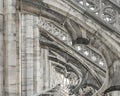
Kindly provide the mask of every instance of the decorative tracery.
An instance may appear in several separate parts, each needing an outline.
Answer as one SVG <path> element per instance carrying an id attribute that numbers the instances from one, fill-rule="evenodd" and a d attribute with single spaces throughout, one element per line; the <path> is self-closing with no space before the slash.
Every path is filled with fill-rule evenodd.
<path id="1" fill-rule="evenodd" d="M 81 44 L 77 44 L 73 45 L 72 42 L 71 38 L 69 34 L 65 29 L 53 22 L 48 19 L 41 17 L 39 23 L 39 25 L 37 26 L 41 27 L 39 28 L 44 30 L 42 31 L 47 31 L 44 33 L 49 33 L 48 36 L 53 36 L 50 38 L 54 38 L 53 40 L 57 41 L 57 40 L 62 43 L 64 44 L 81 55 L 85 58 L 96 64 L 95 66 L 98 66 L 104 70 L 106 69 L 106 66 L 104 58 L 103 59 L 102 55 L 95 51 L 93 49 L 86 45 Z M 81 86 L 81 81 L 79 77 L 76 78 L 77 75 L 72 74 L 72 71 L 67 71 L 69 70 L 68 66 L 64 65 L 62 66 L 67 66 L 62 68 L 58 65 L 54 67 L 56 71 L 57 72 L 62 75 L 56 76 L 59 78 L 65 78 L 63 79 L 69 83 L 69 84 L 64 86 L 63 84 L 60 84 L 62 89 L 61 89 L 60 89 L 63 93 L 62 88 L 68 96 L 71 95 L 80 95 L 79 90 L 82 85 Z M 94 78 L 99 84 L 98 85 L 100 88 L 102 80 L 101 82 L 100 80 L 99 82 L 99 77 L 94 77 L 96 76 L 92 74 L 91 76 L 90 73 L 87 77 L 85 76 L 86 79 L 82 80 L 84 81 L 88 80 L 88 79 L 90 75 L 91 79 L 88 83 L 90 83 L 94 82 Z M 83 90 L 82 88 L 81 93 L 82 91 L 85 96 L 93 96 L 91 95 L 95 92 L 91 91 L 93 90 L 91 86 L 91 88 L 87 88 L 87 87 Z M 64 52 L 60 53 L 58 52 L 58 53 L 62 55 L 60 56 L 65 56 L 63 55 L 61 54 L 65 54 Z M 56 59 L 58 61 L 59 61 L 59 58 L 53 58 Z M 66 60 L 66 63 L 68 63 L 68 60 Z M 59 51 L 60 50 L 55 49 L 58 51 Z M 48 43 L 47 46 L 49 46 L 48 44 L 50 43 Z M 77 61 L 72 60 L 75 62 Z M 61 65 L 62 63 L 59 62 Z M 104 75 L 103 78 L 105 78 Z M 54 41 L 49 41 L 52 42 Z M 54 44 L 53 46 L 55 47 Z M 65 82 L 60 82 L 63 83 Z M 85 68 L 84 70 L 86 70 Z M 96 90 L 95 88 L 94 90 Z M 91 90 L 88 90 L 89 89 Z M 85 91 L 86 90 L 88 91 Z"/>
<path id="2" fill-rule="evenodd" d="M 46 74 L 49 69 L 48 65 L 50 60 L 48 60 L 49 54 L 48 50 L 49 50 L 48 46 L 51 47 L 48 45 L 44 46 L 44 44 L 39 46 L 39 30 L 34 27 L 40 27 L 40 31 L 42 28 L 47 33 L 51 34 L 50 36 L 55 38 L 56 39 L 49 40 L 48 39 L 50 38 L 41 37 L 40 39 L 45 39 L 47 42 L 47 40 L 51 43 L 52 49 L 54 47 L 56 47 L 55 52 L 58 47 L 62 53 L 60 54 L 64 54 L 67 53 L 67 56 L 71 56 L 70 60 L 74 62 L 68 62 L 70 61 L 64 57 L 62 57 L 66 59 L 66 61 L 63 68 L 59 65 L 52 66 L 54 70 L 53 73 L 56 73 L 52 76 L 55 76 L 56 84 L 52 89 L 47 91 L 49 93 L 44 93 L 51 96 L 53 96 L 52 92 L 56 91 L 55 96 L 59 96 L 57 94 L 59 88 L 61 92 L 65 91 L 63 96 L 69 96 L 70 93 L 73 96 L 79 95 L 83 93 L 83 95 L 88 96 L 90 96 L 94 94 L 96 90 L 91 86 L 87 84 L 95 84 L 92 82 L 96 81 L 95 85 L 97 85 L 99 81 L 100 85 L 99 89 L 103 83 L 105 79 L 105 75 L 102 75 L 98 73 L 98 69 L 96 72 L 95 68 L 99 67 L 103 69 L 105 74 L 106 63 L 103 56 L 101 54 L 90 47 L 82 44 L 77 44 L 73 45 L 72 42 L 71 38 L 68 32 L 62 27 L 61 27 L 53 22 L 44 18 L 41 18 L 39 22 L 38 26 L 34 26 L 33 21 L 34 20 L 36 16 L 34 17 L 31 12 L 35 11 L 33 7 L 30 6 L 32 5 L 38 8 L 38 11 L 40 11 L 41 6 L 46 6 L 47 4 L 43 5 L 45 4 L 39 0 L 22 0 L 21 4 L 22 3 L 26 3 L 24 5 L 24 11 L 21 11 L 19 15 L 24 13 L 25 11 L 25 20 L 24 18 L 21 22 L 25 24 L 19 24 L 17 25 L 23 25 L 18 27 L 21 27 L 18 33 L 19 40 L 22 39 L 17 45 L 20 45 L 21 48 L 16 47 L 16 43 L 14 47 L 18 48 L 23 50 L 17 53 L 21 53 L 20 54 L 17 59 L 21 59 L 19 60 L 20 65 L 18 69 L 22 72 L 22 76 L 20 72 L 20 74 L 22 77 L 19 83 L 15 88 L 20 89 L 16 87 L 21 87 L 21 88 L 17 94 L 18 94 L 22 91 L 21 95 L 25 95 L 27 94 L 28 96 L 33 94 L 33 90 L 41 90 L 40 88 L 33 88 L 35 84 L 35 86 L 36 87 L 43 87 L 43 89 L 50 87 L 45 83 L 49 83 L 49 74 Z M 118 29 L 119 29 L 120 23 L 120 13 L 115 6 L 114 6 L 110 3 L 107 2 L 112 0 L 75 0 L 89 11 L 90 11 L 91 14 L 92 12 L 107 23 L 113 25 Z M 12 79 L 5 81 L 5 85 L 6 85 L 10 85 L 8 89 L 10 89 L 11 90 L 6 90 L 5 94 L 11 95 L 12 94 L 16 95 L 16 91 L 12 89 L 11 85 L 11 81 L 7 84 L 7 82 L 12 80 Z M 119 72 L 120 66 L 119 67 L 119 62 L 115 62 L 113 68 L 117 72 L 115 73 Z M 5 51 L 10 53 L 13 51 L 11 45 L 7 46 L 4 46 L 9 50 Z M 120 83 L 115 81 L 119 81 L 119 77 L 117 79 L 113 77 L 114 83 L 110 83 L 113 84 Z M 55 44 L 52 44 L 55 40 L 61 42 L 55 46 Z M 69 69 L 70 63 L 72 63 L 74 66 L 72 70 Z M 86 86 L 81 88 L 81 86 L 83 86 L 84 81 L 86 82 Z M 10 61 L 9 65 L 13 67 L 14 67 L 12 63 Z M 97 67 L 94 67 L 91 65 L 96 63 Z M 50 6 L 51 10 L 56 7 L 54 6 Z M 119 3 L 120 1 L 120 0 L 115 0 L 113 1 Z M 8 19 L 8 21 L 10 21 L 9 19 L 14 19 L 12 18 L 11 18 L 12 14 Z M 120 75 L 116 74 L 112 75 L 116 77 Z M 16 65 L 18 62 L 14 61 L 14 65 Z M 87 76 L 86 77 L 86 73 L 92 73 Z M 36 13 L 38 17 L 39 12 L 35 12 Z M 62 65 L 61 61 L 56 63 L 58 63 Z M 87 67 L 83 65 L 87 65 L 88 63 L 89 67 Z M 5 72 L 12 73 L 9 70 Z M 81 83 L 81 78 L 84 79 Z M 89 76 L 91 76 L 91 80 L 90 81 Z M 66 47 L 65 51 L 62 50 Z M 9 53 L 7 57 L 10 57 Z M 45 77 L 41 80 L 39 80 L 43 77 Z M 44 81 L 45 79 L 45 82 L 41 82 L 39 81 Z M 29 12 L 28 11 L 27 13 L 28 9 L 30 9 Z M 64 80 L 62 81 L 58 82 L 60 81 L 58 80 Z M 54 81 L 52 83 L 54 86 Z M 37 96 L 42 96 L 38 94 Z M 8 26 L 5 27 L 8 29 Z M 7 36 L 5 38 L 10 36 L 5 35 Z M 17 82 L 12 82 L 13 83 L 17 84 L 15 83 Z M 48 13 L 45 11 L 44 9 L 45 13 Z M 64 48 L 63 46 L 64 44 L 65 46 Z M 60 59 L 59 57 L 56 59 Z M 76 73 L 75 75 L 75 71 L 77 71 Z M 81 73 L 83 77 L 80 75 Z M 62 46 L 61 50 L 60 48 Z M 41 47 L 41 51 L 40 48 L 38 48 Z M 66 50 L 69 49 L 69 51 Z M 92 62 L 92 64 L 91 63 L 88 62 Z M 55 1 L 57 0 L 52 0 Z M 71 13 L 74 11 L 70 12 Z M 30 16 L 29 14 L 30 11 Z M 5 16 L 8 17 L 10 16 Z M 23 41 L 25 42 L 20 42 Z M 58 45 L 61 44 L 60 46 Z M 108 61 L 110 60 L 109 58 Z M 92 70 L 89 69 L 91 68 Z M 102 78 L 97 78 L 100 77 Z M 33 82 L 35 83 L 34 85 Z M 14 88 L 14 84 L 13 85 Z"/>
<path id="3" fill-rule="evenodd" d="M 100 7 L 100 3 L 99 5 L 100 1 L 101 0 L 86 0 L 86 7 L 94 12 L 98 11 Z"/>
<path id="4" fill-rule="evenodd" d="M 104 69 L 106 68 L 105 62 L 102 56 L 93 50 L 89 47 L 85 45 L 79 44 L 73 46 L 72 41 L 69 35 L 66 31 L 61 29 L 53 23 L 48 20 L 48 22 L 45 18 L 41 18 L 39 24 L 40 27 L 46 29 L 49 33 L 53 35 L 59 39 L 64 43 L 65 43 L 69 46 L 75 50 L 80 54 L 84 56 L 86 58 L 93 62 L 98 66 Z"/>
<path id="5" fill-rule="evenodd" d="M 102 14 L 102 19 L 107 22 L 111 24 L 115 23 L 116 21 L 116 11 L 113 7 L 108 5 L 108 6 L 104 3 L 103 2 L 104 9 L 103 7 Z"/>
<path id="6" fill-rule="evenodd" d="M 87 10 L 93 13 L 92 15 L 99 17 L 100 19 L 104 21 L 108 24 L 112 25 L 114 27 L 119 30 L 119 27 L 117 26 L 120 26 L 120 22 L 116 22 L 119 21 L 119 15 L 120 15 L 118 7 L 120 6 L 118 5 L 120 1 L 118 0 L 119 1 L 115 0 L 116 1 L 110 0 L 111 1 L 107 0 L 77 0 L 73 1 L 75 0 L 70 0 L 78 6 L 80 5 L 81 8 L 81 6 L 83 7 Z"/>

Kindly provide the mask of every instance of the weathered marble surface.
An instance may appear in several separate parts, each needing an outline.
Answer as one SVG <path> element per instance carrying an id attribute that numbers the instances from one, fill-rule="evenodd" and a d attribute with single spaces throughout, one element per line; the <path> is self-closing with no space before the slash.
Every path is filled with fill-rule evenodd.
<path id="1" fill-rule="evenodd" d="M 39 40 L 40 32 L 42 32 L 38 27 L 39 18 L 38 11 L 37 15 L 36 15 L 31 12 L 32 13 L 23 12 L 21 16 L 21 13 L 20 16 L 21 18 L 18 17 L 18 13 L 16 9 L 17 1 L 18 0 L 0 0 L 0 96 L 30 96 L 44 90 L 44 89 L 48 89 L 55 86 L 55 85 L 59 83 L 59 82 L 55 80 L 55 74 L 56 76 L 55 70 L 52 65 L 53 62 L 49 61 L 48 58 L 49 53 L 49 49 L 48 47 L 44 47 L 40 45 Z M 69 14 L 68 18 L 74 21 L 79 24 L 83 27 L 82 31 L 87 30 L 89 30 L 93 35 L 96 30 L 98 34 L 94 36 L 101 38 L 100 39 L 104 44 L 99 43 L 99 45 L 103 45 L 97 49 L 104 53 L 105 57 L 105 59 L 109 62 L 107 62 L 110 67 L 109 72 L 110 70 L 111 74 L 117 71 L 114 70 L 120 70 L 119 65 L 118 63 L 115 67 L 113 61 L 120 58 L 120 42 L 118 37 L 117 37 L 113 34 L 108 31 L 104 30 L 101 26 L 96 24 L 92 19 L 86 18 L 85 14 L 83 14 L 81 10 L 80 14 L 78 11 L 74 10 L 69 6 L 65 3 L 60 0 L 50 0 L 48 3 L 48 0 L 44 0 L 45 3 L 49 4 L 49 7 L 51 10 L 58 11 L 58 13 L 64 15 Z M 116 96 L 120 94 L 119 92 L 113 92 L 111 96 Z M 82 35 L 86 38 L 87 31 L 85 31 L 86 33 Z M 105 85 L 106 88 L 108 82 Z M 94 46 L 98 47 L 97 44 Z M 105 88 L 102 89 L 103 92 Z M 107 77 L 106 81 L 109 78 Z M 31 9 L 28 10 L 32 10 L 32 7 Z M 20 21 L 17 20 L 20 19 Z M 4 4 L 4 9 L 3 7 Z M 19 48 L 19 53 L 18 51 Z M 112 55 L 115 54 L 114 56 Z"/>
<path id="2" fill-rule="evenodd" d="M 3 96 L 3 0 L 0 0 L 1 4 L 0 2 L 0 96 Z"/>
<path id="3" fill-rule="evenodd" d="M 17 54 L 18 56 L 16 47 L 17 41 L 16 36 L 18 31 L 17 29 L 17 25 L 16 21 L 17 23 L 16 10 L 16 2 L 17 4 L 16 0 L 4 0 L 4 96 L 17 96 L 19 95 L 19 91 L 17 90 L 19 90 L 18 83 L 19 85 L 18 78 L 19 74 L 18 69 L 17 56 Z"/>

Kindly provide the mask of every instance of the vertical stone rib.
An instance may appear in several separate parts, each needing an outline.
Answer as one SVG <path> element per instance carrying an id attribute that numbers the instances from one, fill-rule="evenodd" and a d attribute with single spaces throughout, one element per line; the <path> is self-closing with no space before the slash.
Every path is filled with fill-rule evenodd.
<path id="1" fill-rule="evenodd" d="M 44 77 L 45 75 L 44 79 L 45 77 L 45 89 L 49 89 L 49 81 L 50 83 L 49 78 L 49 67 L 48 56 L 49 54 L 48 49 L 45 49 L 45 55 L 44 59 L 45 63 L 44 61 L 45 70 L 44 70 L 45 72 Z"/>
<path id="2" fill-rule="evenodd" d="M 34 47 L 33 45 L 34 53 L 34 65 L 33 66 L 34 70 L 33 68 L 34 72 L 34 77 L 33 75 L 34 79 L 34 93 L 39 93 L 41 85 L 40 82 L 40 50 L 39 37 L 39 29 L 37 25 L 39 21 L 39 18 L 35 16 L 34 17 L 34 24 L 33 28 L 35 28 L 33 30 L 34 34 L 33 32 L 34 38 Z"/>
<path id="3" fill-rule="evenodd" d="M 43 73 L 44 75 L 43 69 L 44 71 L 43 65 L 44 61 L 43 56 L 43 48 L 40 48 L 40 82 L 39 82 L 41 86 L 40 85 L 40 90 L 43 91 L 43 87 L 44 85 L 43 82 L 44 84 L 43 79 Z"/>
<path id="4" fill-rule="evenodd" d="M 16 41 L 17 39 L 16 38 L 17 30 L 16 26 L 17 28 L 16 19 L 16 0 L 4 0 L 4 34 L 5 46 L 4 51 L 5 49 L 4 58 L 5 62 L 4 63 L 4 76 L 5 76 L 4 78 L 5 84 L 4 86 L 5 92 L 4 96 L 19 96 L 18 89 L 19 85 L 18 87 L 19 84 L 18 83 L 18 74 L 19 76 L 18 71 L 17 56 L 18 55 L 17 52 L 16 45 L 17 41 Z"/>
<path id="5" fill-rule="evenodd" d="M 40 80 L 41 85 L 40 89 L 41 91 L 49 89 L 48 88 L 49 81 L 48 76 L 49 78 L 48 73 L 49 73 L 48 68 L 47 68 L 49 63 L 48 60 L 48 49 L 44 48 L 41 48 L 40 60 L 40 64 L 41 68 L 40 66 L 41 70 L 40 77 L 41 77 Z"/>
<path id="6" fill-rule="evenodd" d="M 54 67 L 52 65 L 52 61 L 50 61 L 50 67 L 51 65 L 50 70 L 50 87 L 51 89 L 54 85 L 53 84 L 55 83 L 53 78 L 54 76 L 54 71 L 53 73 Z"/>
<path id="7" fill-rule="evenodd" d="M 0 0 L 0 96 L 3 96 L 3 0 Z"/>
<path id="8" fill-rule="evenodd" d="M 27 72 L 27 75 L 26 80 L 27 78 L 26 83 L 26 89 L 27 93 L 26 96 L 30 96 L 33 95 L 33 15 L 26 14 L 25 16 L 26 28 L 26 46 L 25 44 L 26 48 L 26 62 L 27 70 L 26 68 Z"/>
<path id="9" fill-rule="evenodd" d="M 23 13 L 22 15 L 22 19 L 21 26 L 22 24 L 21 33 L 21 83 L 22 87 L 21 85 L 22 91 L 21 89 L 22 93 L 21 92 L 22 96 L 26 96 L 26 90 L 25 92 L 26 88 L 26 67 L 27 69 L 26 64 L 26 60 L 25 56 L 26 58 L 25 49 L 25 44 L 26 46 L 25 38 L 25 34 L 26 36 L 25 31 L 25 26 L 26 28 L 25 23 L 25 17 Z"/>

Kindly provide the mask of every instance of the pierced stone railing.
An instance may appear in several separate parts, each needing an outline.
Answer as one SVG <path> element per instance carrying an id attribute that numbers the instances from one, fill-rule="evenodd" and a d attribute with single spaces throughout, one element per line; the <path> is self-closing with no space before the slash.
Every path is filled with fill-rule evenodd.
<path id="1" fill-rule="evenodd" d="M 120 30 L 119 32 L 120 28 L 120 0 L 113 0 L 115 1 L 111 0 L 70 0 L 78 9 L 78 7 L 80 8 L 84 8 L 88 14 L 92 16 L 93 18 L 97 20 L 101 23 L 106 26 L 114 32 L 118 32 L 116 33 L 120 35 Z"/>

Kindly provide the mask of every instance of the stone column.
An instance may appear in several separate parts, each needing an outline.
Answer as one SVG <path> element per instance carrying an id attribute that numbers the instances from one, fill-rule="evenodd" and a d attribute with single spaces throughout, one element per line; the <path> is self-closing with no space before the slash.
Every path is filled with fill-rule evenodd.
<path id="1" fill-rule="evenodd" d="M 3 0 L 0 0 L 0 96 L 3 96 Z"/>
<path id="2" fill-rule="evenodd" d="M 57 78 L 56 77 L 56 72 L 54 66 L 51 64 L 57 63 L 53 61 L 49 61 L 50 67 L 50 73 L 49 71 L 50 75 L 50 82 L 49 80 L 50 84 L 50 88 L 51 88 L 55 87 L 57 83 L 56 82 Z M 61 82 L 62 82 L 62 81 L 61 80 Z"/>
<path id="3" fill-rule="evenodd" d="M 27 69 L 26 64 L 26 60 L 25 47 L 26 44 L 25 39 L 26 41 L 25 37 L 26 33 L 25 32 L 25 26 L 26 28 L 25 23 L 25 16 L 26 15 L 22 14 L 22 18 L 21 27 L 21 86 L 22 84 L 21 89 L 22 89 L 21 92 L 22 90 L 21 94 L 22 96 L 26 96 L 26 67 Z"/>
<path id="4" fill-rule="evenodd" d="M 18 77 L 19 73 L 18 72 L 18 64 L 17 57 L 18 57 L 16 45 L 17 44 L 17 40 L 16 36 L 18 32 L 17 27 L 18 26 L 16 22 L 17 18 L 16 13 L 16 6 L 17 0 L 4 0 L 4 39 L 5 43 L 4 46 L 5 44 L 4 53 L 4 89 L 5 93 L 4 91 L 4 96 L 19 96 L 19 92 L 18 88 L 19 90 Z"/>
<path id="5" fill-rule="evenodd" d="M 26 93 L 27 91 L 26 96 L 30 96 L 33 95 L 33 15 L 27 14 L 25 16 L 25 33 L 26 31 L 25 40 L 26 44 L 24 45 L 25 47 L 25 52 L 26 56 L 25 54 L 26 58 L 25 56 L 26 60 L 26 83 L 25 81 L 26 85 Z"/>
<path id="6" fill-rule="evenodd" d="M 22 49 L 21 54 L 21 61 L 22 59 L 21 64 L 22 62 L 21 67 L 22 74 L 21 72 L 22 78 L 21 80 L 22 84 L 22 96 L 30 96 L 34 94 L 35 94 L 41 90 L 39 90 L 41 85 L 41 84 L 39 80 L 40 80 L 40 57 L 39 53 L 40 55 L 39 39 L 39 30 L 37 26 L 38 18 L 38 17 L 28 14 L 22 14 L 22 24 L 21 41 L 22 42 L 21 49 Z"/>
<path id="7" fill-rule="evenodd" d="M 45 73 L 44 76 L 45 74 L 45 89 L 49 89 L 50 87 L 50 71 L 49 58 L 48 59 L 49 54 L 49 50 L 47 48 L 45 51 L 45 58 L 44 56 L 45 60 L 45 64 L 44 62 L 45 70 L 44 69 Z"/>
<path id="8" fill-rule="evenodd" d="M 21 88 L 23 90 L 19 90 L 21 91 L 21 95 L 24 96 L 32 95 L 33 91 L 33 65 L 32 67 L 33 63 L 33 58 L 32 60 L 33 56 L 33 16 L 32 16 L 28 14 L 26 15 L 27 14 L 22 14 L 21 19 L 21 34 L 19 33 L 21 37 L 19 37 L 21 41 L 22 42 L 18 41 L 22 44 L 18 45 L 22 47 L 20 48 L 21 50 L 19 56 L 20 54 L 21 58 L 19 58 L 19 63 L 21 63 L 21 69 L 19 67 L 19 70 L 21 70 Z"/>
<path id="9" fill-rule="evenodd" d="M 49 72 L 47 67 L 49 63 L 48 58 L 49 53 L 48 55 L 48 49 L 44 47 L 45 48 L 41 48 L 40 51 L 40 70 L 41 68 L 40 77 L 41 77 L 40 80 L 41 85 L 40 89 L 41 91 L 46 90 L 48 89 L 49 81 L 48 77 L 50 76 L 48 76 Z"/>
<path id="10" fill-rule="evenodd" d="M 40 80 L 40 73 L 41 75 L 40 70 L 40 48 L 39 37 L 40 39 L 39 34 L 39 30 L 38 26 L 39 18 L 36 16 L 35 15 L 33 19 L 34 19 L 33 33 L 34 31 L 33 35 L 35 36 L 33 36 L 34 40 L 34 46 L 33 44 L 34 54 L 34 65 L 33 66 L 34 70 L 33 68 L 34 72 L 33 70 L 34 84 L 34 94 L 39 93 L 41 85 Z"/>
<path id="11" fill-rule="evenodd" d="M 40 79 L 39 84 L 40 82 L 40 91 L 43 91 L 43 85 L 44 87 L 43 80 L 43 61 L 44 63 L 43 58 L 43 50 L 44 49 L 40 48 Z M 39 92 L 38 91 L 38 93 L 39 93 Z"/>

